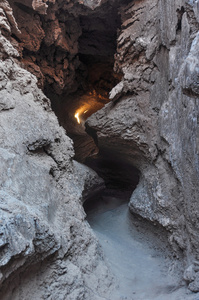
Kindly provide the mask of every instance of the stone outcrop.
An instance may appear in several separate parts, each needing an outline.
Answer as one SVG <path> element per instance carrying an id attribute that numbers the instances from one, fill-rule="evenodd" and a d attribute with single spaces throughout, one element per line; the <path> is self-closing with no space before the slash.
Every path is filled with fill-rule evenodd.
<path id="1" fill-rule="evenodd" d="M 124 5 L 121 11 L 122 25 L 118 39 L 117 50 L 115 57 L 115 69 L 123 73 L 123 79 L 110 93 L 111 102 L 88 119 L 88 126 L 94 129 L 97 134 L 99 146 L 125 155 L 129 163 L 137 167 L 141 173 L 140 182 L 131 197 L 129 206 L 131 211 L 153 222 L 157 222 L 168 230 L 170 243 L 178 256 L 184 255 L 186 267 L 193 269 L 190 276 L 185 276 L 191 290 L 198 291 L 198 261 L 199 257 L 198 220 L 199 213 L 198 198 L 198 181 L 199 177 L 198 168 L 198 115 L 199 111 L 198 100 L 198 31 L 199 27 L 198 18 L 198 1 L 184 1 L 140 0 Z"/>
<path id="2" fill-rule="evenodd" d="M 103 182 L 95 172 L 72 160 L 74 153 L 72 141 L 67 137 L 63 128 L 59 126 L 58 121 L 50 107 L 49 101 L 37 85 L 36 77 L 21 67 L 17 60 L 18 54 L 17 45 L 9 33 L 19 31 L 12 15 L 12 10 L 7 1 L 1 1 L 0 64 L 0 165 L 1 172 L 0 177 L 0 278 L 1 289 L 0 299 L 72 299 L 102 299 L 101 296 L 108 293 L 112 279 L 107 268 L 104 264 L 102 254 L 97 241 L 88 225 L 84 220 L 85 216 L 81 203 L 83 199 L 82 193 L 86 196 L 90 190 L 103 186 Z"/>

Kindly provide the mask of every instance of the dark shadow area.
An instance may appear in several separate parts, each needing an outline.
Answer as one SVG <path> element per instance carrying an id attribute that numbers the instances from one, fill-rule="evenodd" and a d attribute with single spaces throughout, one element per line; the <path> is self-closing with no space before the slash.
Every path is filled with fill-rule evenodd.
<path id="1" fill-rule="evenodd" d="M 99 176 L 104 179 L 105 185 L 106 188 L 97 195 L 95 197 L 87 198 L 84 204 L 84 209 L 87 214 L 89 219 L 90 214 L 94 209 L 105 211 L 119 206 L 128 203 L 132 193 L 135 189 L 139 181 L 140 173 L 138 169 L 126 162 L 124 158 L 120 157 L 112 152 L 109 152 L 104 150 L 100 150 L 98 154 L 94 156 L 86 158 L 85 164 L 91 168 L 96 171 Z"/>
<path id="2" fill-rule="evenodd" d="M 106 187 L 109 189 L 124 191 L 130 191 L 130 194 L 135 189 L 139 181 L 139 173 L 138 169 L 126 162 L 124 158 L 120 157 L 112 152 L 105 150 L 100 150 L 98 154 L 94 156 L 86 158 L 85 164 L 96 171 L 100 177 L 104 179 Z"/>
<path id="3" fill-rule="evenodd" d="M 68 136 L 71 137 L 74 143 L 75 155 L 74 159 L 80 162 L 85 163 L 86 158 L 97 154 L 98 150 L 95 139 L 85 131 L 85 122 L 87 118 L 100 109 L 109 101 L 109 94 L 111 90 L 121 79 L 121 75 L 114 72 L 114 54 L 116 53 L 117 41 L 117 31 L 121 25 L 120 15 L 118 13 L 118 2 L 113 6 L 107 3 L 85 15 L 79 15 L 79 23 L 82 33 L 78 40 L 78 47 L 79 51 L 77 56 L 78 64 L 76 71 L 74 80 L 79 83 L 76 91 L 68 90 L 66 94 L 58 95 L 48 84 L 45 88 L 45 93 L 51 100 L 52 108 L 57 116 L 59 121 L 60 125 L 64 127 Z"/>

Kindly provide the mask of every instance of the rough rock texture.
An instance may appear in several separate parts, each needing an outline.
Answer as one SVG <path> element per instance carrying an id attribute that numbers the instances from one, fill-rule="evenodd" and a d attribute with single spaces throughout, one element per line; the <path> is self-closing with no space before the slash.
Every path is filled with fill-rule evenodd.
<path id="1" fill-rule="evenodd" d="M 79 46 L 79 38 L 85 30 L 85 33 L 90 27 L 94 25 L 94 30 L 89 34 L 90 44 L 91 49 L 97 49 L 101 44 L 99 37 L 101 35 L 105 35 L 112 30 L 109 20 L 110 20 L 113 10 L 111 6 L 108 7 L 109 15 L 104 18 L 106 25 L 104 30 L 104 24 L 98 22 L 98 18 L 94 15 L 88 23 L 84 23 L 84 15 L 92 14 L 95 8 L 99 6 L 102 1 L 98 0 L 92 1 L 71 0 L 67 1 L 63 0 L 59 1 L 29 0 L 24 1 L 20 0 L 19 1 L 9 0 L 20 31 L 15 33 L 21 58 L 22 65 L 38 78 L 38 86 L 43 89 L 45 87 L 51 88 L 57 94 L 63 94 L 76 91 L 81 84 L 83 69 L 80 73 L 76 71 L 81 67 L 81 63 L 77 55 L 79 51 L 86 54 L 85 44 L 88 48 L 88 40 L 84 38 L 80 42 L 83 46 Z M 113 45 L 109 44 L 103 49 L 109 53 L 112 46 Z M 105 7 L 105 11 L 101 12 L 102 16 L 108 10 Z M 96 29 L 98 38 L 96 40 Z M 97 54 L 102 55 L 99 50 Z M 114 0 L 111 2 L 117 2 Z"/>
<path id="2" fill-rule="evenodd" d="M 0 299 L 36 299 L 100 299 L 103 294 L 108 294 L 112 280 L 107 268 L 104 263 L 100 248 L 91 230 L 85 220 L 85 214 L 82 207 L 82 191 L 86 195 L 90 191 L 102 185 L 102 181 L 94 172 L 72 160 L 74 154 L 72 142 L 66 135 L 64 129 L 59 126 L 57 119 L 51 109 L 47 98 L 37 86 L 37 78 L 19 66 L 16 59 L 19 55 L 16 49 L 16 44 L 10 34 L 19 30 L 12 15 L 12 10 L 7 1 L 1 1 L 0 6 L 0 46 L 0 167 L 0 285 Z M 39 9 L 37 4 L 45 1 L 33 1 L 32 4 Z"/>
<path id="3" fill-rule="evenodd" d="M 159 223 L 168 230 L 170 243 L 176 256 L 184 259 L 185 265 L 184 278 L 193 292 L 199 291 L 199 252 L 198 221 L 199 217 L 198 194 L 199 164 L 198 160 L 199 76 L 198 48 L 199 40 L 199 6 L 197 0 L 137 0 L 133 1 L 49 0 L 1 0 L 0 6 L 0 160 L 1 172 L 0 177 L 1 239 L 0 243 L 1 299 L 98 299 L 105 294 L 108 298 L 108 288 L 111 283 L 111 278 L 103 262 L 98 244 L 85 221 L 81 201 L 86 198 L 91 190 L 104 185 L 94 172 L 71 160 L 74 154 L 71 140 L 67 137 L 50 108 L 49 101 L 37 86 L 41 87 L 48 95 L 51 90 L 57 95 L 67 95 L 78 90 L 84 84 L 85 70 L 79 56 L 112 55 L 115 45 L 109 37 L 116 38 L 116 27 L 119 26 L 117 12 L 118 8 L 122 23 L 117 39 L 117 52 L 115 56 L 115 71 L 122 75 L 122 79 L 110 92 L 111 102 L 89 118 L 87 125 L 91 132 L 96 131 L 99 147 L 117 157 L 122 156 L 126 163 L 140 169 L 140 182 L 131 197 L 129 206 L 131 211 L 155 223 Z M 113 11 L 114 21 L 110 21 Z"/>
<path id="4" fill-rule="evenodd" d="M 10 3 L 13 9 L 13 12 L 20 30 L 22 32 L 16 34 L 20 56 L 23 66 L 32 73 L 38 77 L 38 85 L 43 88 L 44 84 L 48 84 L 60 94 L 66 87 L 72 90 L 77 88 L 77 82 L 75 78 L 75 71 L 79 64 L 79 60 L 76 56 L 78 51 L 77 40 L 81 34 L 81 30 L 78 21 L 75 16 L 68 14 L 67 7 L 73 5 L 73 3 L 64 3 L 64 1 L 37 1 L 39 0 L 15 1 L 10 0 Z"/>
<path id="5" fill-rule="evenodd" d="M 117 50 L 115 57 L 115 69 L 123 74 L 123 79 L 110 93 L 111 102 L 88 119 L 88 126 L 96 130 L 99 147 L 109 149 L 125 156 L 129 163 L 137 167 L 141 173 L 140 181 L 131 198 L 129 206 L 131 211 L 145 218 L 162 225 L 169 231 L 169 240 L 176 254 L 185 258 L 185 268 L 192 268 L 191 276 L 185 276 L 191 290 L 199 291 L 198 269 L 199 249 L 198 229 L 199 211 L 198 199 L 199 191 L 198 187 L 199 173 L 198 147 L 199 85 L 198 61 L 199 29 L 198 1 L 140 0 L 130 2 L 121 9 L 122 25 L 118 39 Z"/>

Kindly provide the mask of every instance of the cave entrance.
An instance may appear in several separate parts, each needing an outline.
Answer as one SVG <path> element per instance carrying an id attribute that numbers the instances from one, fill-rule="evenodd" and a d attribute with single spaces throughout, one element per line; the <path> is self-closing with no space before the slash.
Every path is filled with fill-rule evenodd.
<path id="1" fill-rule="evenodd" d="M 46 95 L 51 99 L 52 107 L 58 117 L 60 124 L 66 129 L 67 135 L 74 139 L 75 159 L 80 162 L 84 163 L 87 157 L 95 155 L 99 151 L 96 144 L 91 136 L 86 133 L 84 124 L 87 118 L 102 107 L 109 102 L 109 93 L 114 86 L 120 81 L 121 75 L 114 72 L 114 54 L 116 53 L 117 31 L 120 27 L 121 23 L 120 16 L 118 13 L 118 5 L 115 1 L 114 5 L 106 3 L 95 9 L 84 12 L 79 16 L 78 22 L 81 29 L 81 34 L 78 40 L 78 53 L 76 59 L 77 60 L 74 81 L 78 83 L 76 90 L 67 90 L 63 95 L 56 95 L 48 85 L 45 90 Z"/>
<path id="2" fill-rule="evenodd" d="M 121 6 L 121 2 L 114 1 L 111 5 L 108 1 L 94 10 L 86 11 L 79 15 L 78 23 L 81 30 L 81 34 L 78 39 L 78 52 L 77 56 L 78 60 L 74 81 L 79 83 L 76 90 L 67 90 L 65 94 L 59 95 L 53 94 L 52 89 L 46 88 L 46 94 L 51 99 L 52 107 L 56 114 L 61 125 L 65 128 L 67 133 L 72 139 L 74 143 L 75 155 L 74 159 L 85 164 L 96 171 L 104 180 L 106 185 L 106 189 L 110 194 L 120 190 L 128 194 L 128 201 L 139 180 L 139 173 L 137 169 L 127 163 L 124 158 L 113 153 L 111 150 L 99 149 L 97 143 L 97 139 L 91 129 L 85 131 L 85 120 L 90 116 L 109 102 L 109 94 L 113 87 L 117 85 L 121 79 L 121 74 L 114 73 L 114 56 L 116 52 L 117 44 L 117 35 L 121 25 L 121 17 L 117 10 Z"/>

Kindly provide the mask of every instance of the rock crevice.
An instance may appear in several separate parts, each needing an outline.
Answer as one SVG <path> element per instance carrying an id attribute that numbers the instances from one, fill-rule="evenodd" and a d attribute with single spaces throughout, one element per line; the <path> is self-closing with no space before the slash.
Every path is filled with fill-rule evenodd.
<path id="1" fill-rule="evenodd" d="M 0 200 L 1 228 L 0 263 L 1 299 L 81 299 L 101 299 L 109 297 L 113 284 L 113 279 L 105 263 L 97 240 L 86 222 L 82 202 L 104 186 L 104 182 L 94 171 L 75 161 L 73 143 L 64 130 L 74 139 L 76 159 L 83 161 L 95 156 L 98 152 L 112 154 L 140 174 L 139 184 L 131 196 L 129 207 L 131 212 L 166 228 L 173 253 L 184 261 L 184 278 L 192 292 L 199 292 L 199 278 L 198 265 L 199 255 L 198 220 L 199 216 L 198 195 L 199 164 L 198 159 L 198 118 L 199 114 L 198 97 L 199 92 L 198 59 L 199 29 L 198 2 L 185 0 L 86 1 L 2 0 L 0 4 L 0 165 Z M 94 136 L 94 140 L 86 135 L 84 123 L 89 133 Z M 52 111 L 50 103 L 57 116 Z"/>

